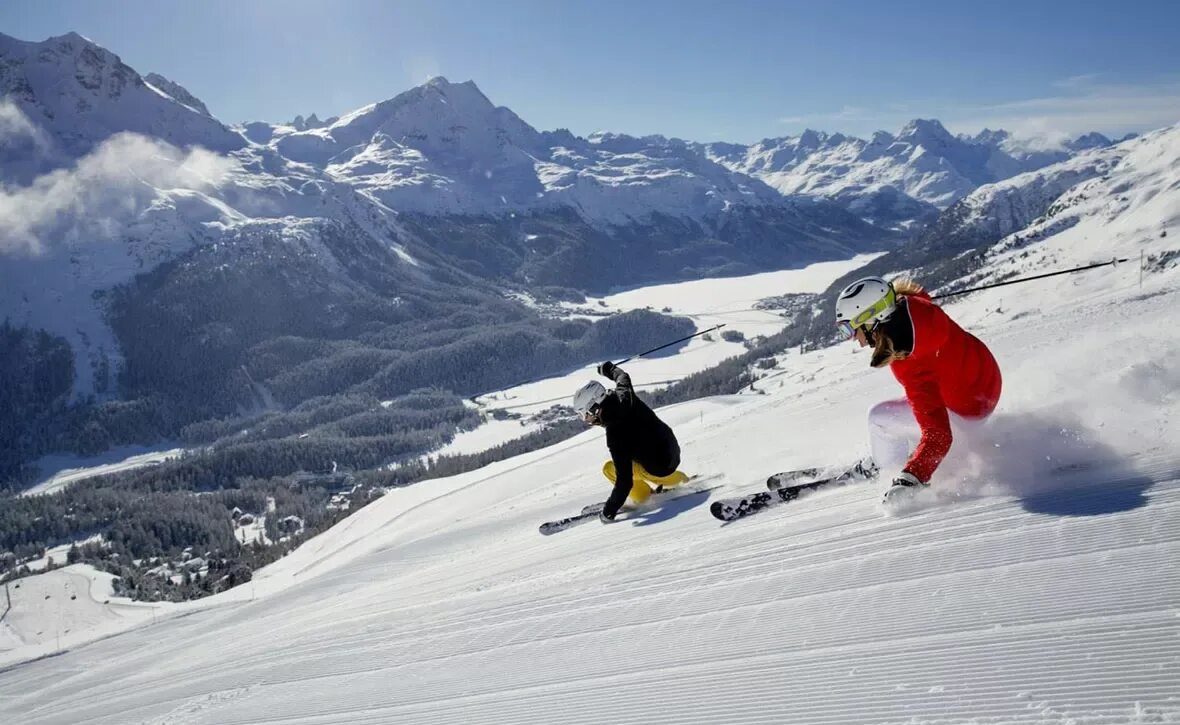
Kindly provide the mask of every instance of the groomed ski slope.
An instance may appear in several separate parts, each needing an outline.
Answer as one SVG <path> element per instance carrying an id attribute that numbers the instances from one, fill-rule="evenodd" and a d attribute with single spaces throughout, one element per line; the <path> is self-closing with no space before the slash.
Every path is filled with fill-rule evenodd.
<path id="1" fill-rule="evenodd" d="M 864 723 L 1145 723 L 1180 721 L 1180 461 L 1177 452 L 1177 343 L 1155 325 L 1180 303 L 1174 282 L 1140 292 L 1131 275 L 1114 272 L 1080 283 L 1109 290 L 1032 317 L 993 319 L 983 295 L 951 308 L 994 346 L 1007 374 L 1004 402 L 987 431 L 959 443 L 957 471 L 912 510 L 887 516 L 878 504 L 882 485 L 863 484 L 821 493 L 733 524 L 721 525 L 707 514 L 706 495 L 690 497 L 606 527 L 595 523 L 543 538 L 535 528 L 607 493 L 597 471 L 604 457 L 601 431 L 466 475 L 396 490 L 267 570 L 256 580 L 254 602 L 246 586 L 207 609 L 0 673 L 0 720 L 27 723 L 381 723 L 715 723 L 719 722 Z M 768 471 L 860 455 L 865 407 L 897 390 L 888 372 L 865 370 L 866 354 L 839 347 L 782 360 L 783 375 L 763 383 L 769 393 L 706 399 L 662 410 L 686 444 L 686 468 L 702 474 L 723 473 L 729 491 L 758 486 Z"/>
<path id="2" fill-rule="evenodd" d="M 605 527 L 595 522 L 548 537 L 536 527 L 605 497 L 603 433 L 595 429 L 559 445 L 462 475 L 393 491 L 259 574 L 253 583 L 182 610 L 187 614 L 0 672 L 0 722 L 59 723 L 1163 723 L 1180 722 L 1180 373 L 1174 319 L 1180 304 L 1180 266 L 1140 276 L 1133 265 L 972 295 L 947 310 L 992 347 L 1005 374 L 1004 398 L 987 426 L 959 433 L 934 487 L 903 511 L 882 510 L 883 482 L 824 491 L 726 526 L 708 516 L 706 494 L 688 496 Z M 725 476 L 713 497 L 759 487 L 771 471 L 847 461 L 865 453 L 864 413 L 872 403 L 900 394 L 889 372 L 868 370 L 866 353 L 848 345 L 782 357 L 753 393 L 699 400 L 660 410 L 682 439 L 687 471 Z M 1145 173 L 1117 210 L 1095 195 L 1098 212 L 1035 246 L 992 260 L 992 275 L 1037 271 L 1169 248 L 1157 232 L 1180 219 L 1173 164 L 1146 145 L 1136 168 Z"/>

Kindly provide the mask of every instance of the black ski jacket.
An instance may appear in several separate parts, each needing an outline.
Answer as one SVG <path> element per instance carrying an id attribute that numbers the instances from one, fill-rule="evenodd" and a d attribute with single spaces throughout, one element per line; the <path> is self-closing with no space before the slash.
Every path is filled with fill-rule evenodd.
<path id="1" fill-rule="evenodd" d="M 615 466 L 617 478 L 613 491 L 604 506 L 603 513 L 613 519 L 626 500 L 633 484 L 632 461 L 637 462 L 647 471 L 656 476 L 666 476 L 674 472 L 680 464 L 680 449 L 673 431 L 641 400 L 635 395 L 629 375 L 616 366 L 611 371 L 616 387 L 603 402 L 600 416 L 606 431 L 607 444 Z"/>

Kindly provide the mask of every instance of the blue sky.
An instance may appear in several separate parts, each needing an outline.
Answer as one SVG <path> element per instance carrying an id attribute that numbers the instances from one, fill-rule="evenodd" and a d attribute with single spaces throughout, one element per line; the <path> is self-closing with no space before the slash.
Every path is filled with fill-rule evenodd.
<path id="1" fill-rule="evenodd" d="M 496 104 L 508 106 L 539 129 L 565 127 L 581 135 L 596 130 L 746 142 L 798 132 L 806 127 L 864 135 L 877 129 L 894 130 L 911 117 L 937 117 L 958 133 L 999 126 L 1027 135 L 1062 135 L 1093 129 L 1115 135 L 1180 122 L 1180 2 L 1101 2 L 1041 0 L 974 2 L 824 2 L 731 2 L 616 0 L 433 0 L 203 0 L 199 2 L 40 0 L 6 0 L 0 7 L 0 32 L 33 41 L 75 30 L 115 52 L 141 73 L 156 71 L 189 88 L 223 121 L 282 120 L 315 112 L 323 118 L 390 97 L 439 73 L 454 81 L 473 79 Z"/>

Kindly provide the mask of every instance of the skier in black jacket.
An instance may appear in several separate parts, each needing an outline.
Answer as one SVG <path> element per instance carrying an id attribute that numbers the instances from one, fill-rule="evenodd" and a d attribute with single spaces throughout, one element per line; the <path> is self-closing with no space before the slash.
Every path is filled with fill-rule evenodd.
<path id="1" fill-rule="evenodd" d="M 657 491 L 686 482 L 689 476 L 677 470 L 680 462 L 680 448 L 673 431 L 641 400 L 635 395 L 629 375 L 608 360 L 597 368 L 598 373 L 613 380 L 617 386 L 610 393 L 598 381 L 590 381 L 574 395 L 574 408 L 588 424 L 604 426 L 611 459 L 603 465 L 603 475 L 614 484 L 614 488 L 599 517 L 605 523 L 612 522 L 629 495 L 634 504 L 642 504 L 652 493 L 652 484 Z"/>

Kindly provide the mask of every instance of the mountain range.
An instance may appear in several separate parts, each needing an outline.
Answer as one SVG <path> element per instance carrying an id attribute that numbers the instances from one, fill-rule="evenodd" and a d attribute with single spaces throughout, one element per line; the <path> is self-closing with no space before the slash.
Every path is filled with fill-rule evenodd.
<path id="1" fill-rule="evenodd" d="M 90 40 L 72 33 L 35 43 L 0 35 L 0 319 L 6 320 L 11 387 L 7 439 L 30 456 L 63 434 L 76 441 L 80 430 L 120 428 L 123 434 L 95 435 L 91 447 L 177 432 L 194 421 L 299 404 L 314 395 L 359 393 L 390 397 L 439 381 L 464 394 L 609 351 L 588 342 L 589 324 L 550 329 L 518 293 L 544 301 L 645 283 L 763 271 L 894 247 L 945 208 L 981 187 L 1111 143 L 1094 133 L 1057 149 L 1031 151 L 1001 130 L 954 137 L 937 121 L 919 120 L 867 140 L 815 131 L 753 144 L 704 144 L 657 136 L 536 130 L 509 109 L 495 106 L 475 85 L 437 78 L 394 97 L 321 122 L 315 114 L 286 123 L 225 124 L 181 84 L 156 73 L 142 75 Z M 129 425 L 87 415 L 66 425 L 52 422 L 94 404 Z M 466 377 L 475 348 L 483 359 L 506 360 L 480 377 Z M 457 346 L 448 366 L 415 357 L 442 344 Z M 532 345 L 521 346 L 518 326 L 546 332 Z"/>

